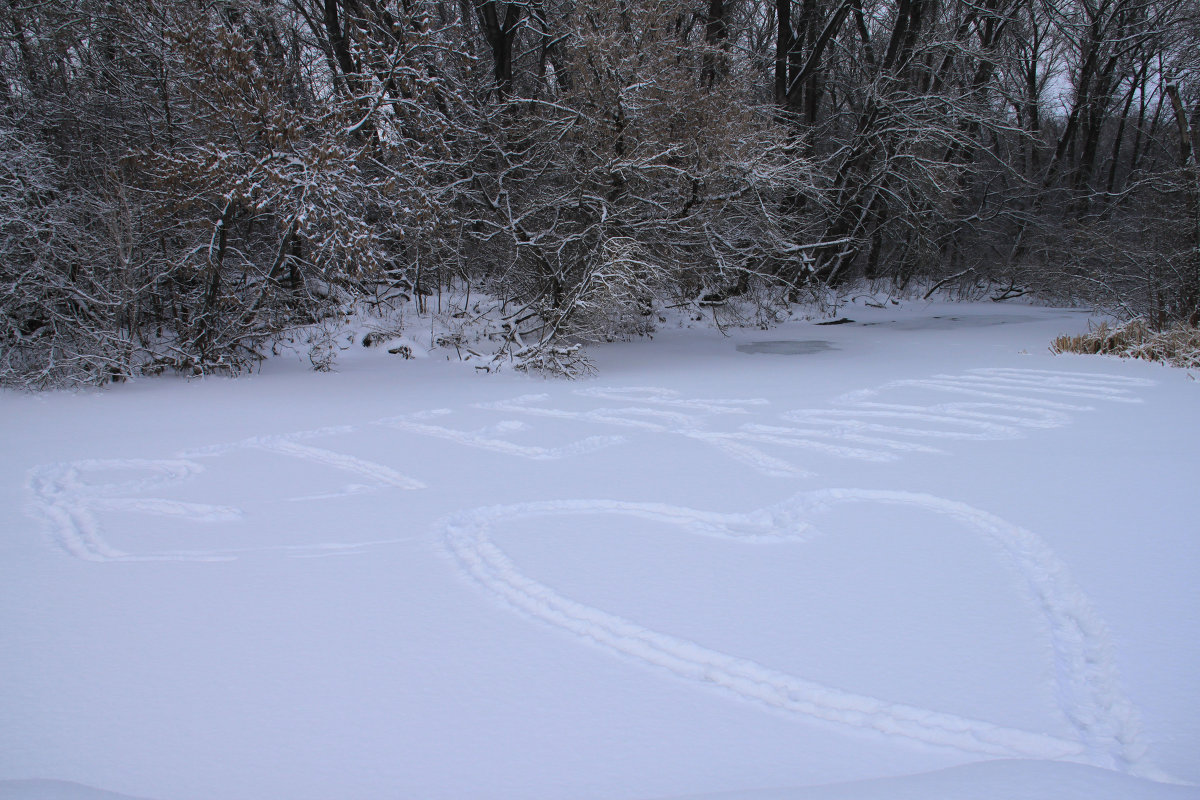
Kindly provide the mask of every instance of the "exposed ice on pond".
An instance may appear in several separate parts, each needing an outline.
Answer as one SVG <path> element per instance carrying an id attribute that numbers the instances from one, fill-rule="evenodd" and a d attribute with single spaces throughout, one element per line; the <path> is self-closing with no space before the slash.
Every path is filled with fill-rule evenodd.
<path id="1" fill-rule="evenodd" d="M 778 340 L 753 342 L 739 345 L 735 348 L 740 352 L 754 354 L 801 355 L 813 354 L 836 349 L 830 341 L 824 340 Z"/>
<path id="2" fill-rule="evenodd" d="M 1013 314 L 976 314 L 959 316 L 937 316 L 886 321 L 861 323 L 862 327 L 880 326 L 895 330 L 939 330 L 943 329 L 985 327 L 1035 321 L 1037 317 L 1029 315 Z"/>

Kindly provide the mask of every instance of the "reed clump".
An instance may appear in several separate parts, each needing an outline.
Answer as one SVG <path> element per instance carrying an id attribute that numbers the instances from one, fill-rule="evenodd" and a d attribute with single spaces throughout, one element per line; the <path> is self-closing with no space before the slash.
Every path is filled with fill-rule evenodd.
<path id="1" fill-rule="evenodd" d="M 1062 335 L 1054 339 L 1050 349 L 1057 354 L 1068 352 L 1072 353 L 1114 355 L 1127 358 L 1139 358 L 1185 368 L 1200 368 L 1200 327 L 1180 323 L 1158 331 L 1141 318 L 1136 318 L 1123 324 L 1113 325 L 1104 322 L 1090 327 L 1088 331 L 1079 335 Z"/>

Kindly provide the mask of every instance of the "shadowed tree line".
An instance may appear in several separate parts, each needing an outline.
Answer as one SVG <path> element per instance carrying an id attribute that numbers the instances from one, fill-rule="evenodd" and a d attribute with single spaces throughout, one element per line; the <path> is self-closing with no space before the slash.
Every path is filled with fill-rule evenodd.
<path id="1" fill-rule="evenodd" d="M 289 330 L 329 318 L 356 302 L 418 302 L 452 282 L 477 287 L 503 303 L 503 354 L 518 367 L 567 369 L 575 344 L 649 329 L 654 302 L 718 302 L 740 294 L 768 307 L 864 278 L 893 285 L 993 285 L 1001 296 L 1026 292 L 1098 303 L 1159 327 L 1200 321 L 1200 16 L 1194 0 L 602 0 L 583 3 L 554 0 L 3 0 L 0 17 L 0 383 L 31 386 L 104 381 L 165 370 L 236 372 L 253 365 Z"/>

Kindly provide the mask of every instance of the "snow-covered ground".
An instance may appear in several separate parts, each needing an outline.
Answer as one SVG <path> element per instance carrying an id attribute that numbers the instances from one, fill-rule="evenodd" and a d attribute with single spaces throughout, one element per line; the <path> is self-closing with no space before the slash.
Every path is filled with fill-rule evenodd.
<path id="1" fill-rule="evenodd" d="M 209 800 L 689 798 L 1200 798 L 1200 384 L 1182 372 L 1142 362 L 1049 354 L 1051 336 L 1085 327 L 1081 313 L 1025 306 L 909 304 L 902 308 L 846 307 L 853 324 L 790 323 L 772 330 L 673 330 L 595 351 L 599 376 L 574 382 L 489 374 L 434 358 L 404 361 L 379 349 L 348 353 L 328 375 L 280 359 L 245 379 L 146 380 L 100 392 L 0 396 L 0 798 Z"/>

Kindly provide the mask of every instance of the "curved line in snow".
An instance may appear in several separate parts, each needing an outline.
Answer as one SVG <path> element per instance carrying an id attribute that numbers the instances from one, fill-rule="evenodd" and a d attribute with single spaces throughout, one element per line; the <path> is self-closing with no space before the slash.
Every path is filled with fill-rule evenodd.
<path id="1" fill-rule="evenodd" d="M 482 508 L 449 516 L 439 524 L 446 546 L 468 576 L 517 610 L 587 641 L 698 683 L 720 686 L 744 698 L 786 712 L 976 754 L 1000 757 L 1079 761 L 1155 779 L 1164 778 L 1144 761 L 1145 747 L 1140 743 L 1134 709 L 1119 687 L 1106 627 L 1065 566 L 1037 535 L 991 514 L 959 502 L 921 493 L 859 489 L 831 489 L 799 493 L 781 504 L 743 514 L 724 514 L 662 504 L 596 500 L 545 501 Z M 908 506 L 955 519 L 1002 550 L 1025 582 L 1049 628 L 1061 708 L 1079 736 L 1075 741 L 852 693 L 791 675 L 641 625 L 574 600 L 522 573 L 490 536 L 495 523 L 536 517 L 587 514 L 622 514 L 679 526 L 697 535 L 747 542 L 802 542 L 814 530 L 806 520 L 816 510 L 849 503 L 877 503 Z"/>

